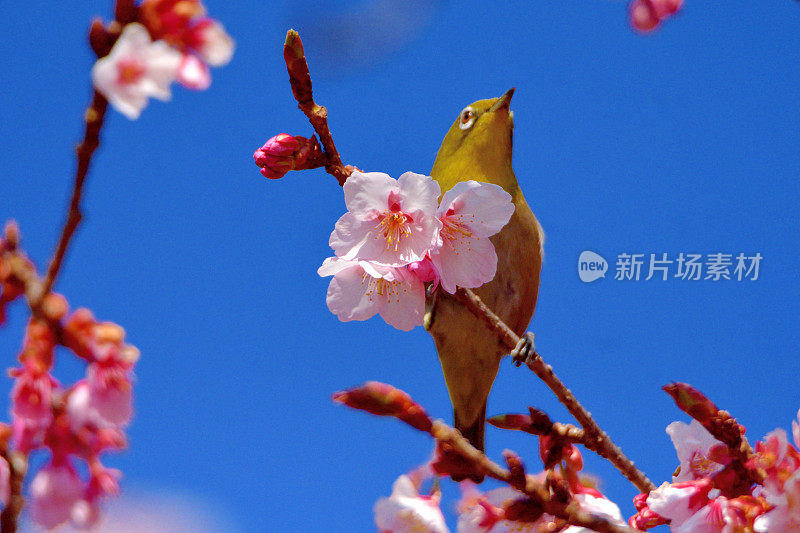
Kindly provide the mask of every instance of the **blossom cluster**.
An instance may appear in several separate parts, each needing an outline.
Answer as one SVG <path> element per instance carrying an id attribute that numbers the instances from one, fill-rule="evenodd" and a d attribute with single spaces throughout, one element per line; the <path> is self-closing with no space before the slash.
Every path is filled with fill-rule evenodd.
<path id="1" fill-rule="evenodd" d="M 92 78 L 96 89 L 107 98 L 114 108 L 132 120 L 137 118 L 151 97 L 166 101 L 171 98 L 170 85 L 176 80 L 187 88 L 201 90 L 208 88 L 211 82 L 209 66 L 222 66 L 229 62 L 233 54 L 234 44 L 220 23 L 206 16 L 202 0 L 145 0 L 134 10 L 135 21 L 126 24 L 113 47 L 107 55 L 98 59 L 92 70 Z"/>
<path id="2" fill-rule="evenodd" d="M 126 446 L 125 428 L 132 415 L 132 370 L 140 354 L 136 348 L 125 343 L 125 331 L 114 323 L 97 321 L 88 309 L 78 309 L 70 313 L 67 301 L 60 295 L 51 292 L 41 301 L 41 312 L 30 318 L 19 357 L 20 366 L 8 371 L 14 382 L 11 394 L 11 425 L 0 424 L 0 440 L 5 457 L 25 463 L 35 450 L 48 450 L 50 459 L 33 477 L 29 484 L 31 518 L 47 530 L 69 522 L 78 528 L 90 527 L 99 521 L 101 499 L 118 492 L 120 472 L 104 465 L 100 457 L 103 452 L 120 450 Z M 68 387 L 62 386 L 52 373 L 58 346 L 68 349 L 87 363 L 85 377 Z M 0 500 L 6 506 L 9 502 L 10 467 L 6 459 L 0 458 Z M 5 275 L 2 284 L 3 296 L 7 287 L 18 288 L 19 282 L 13 275 Z M 85 462 L 88 476 L 81 478 L 75 461 Z M 0 253 L 0 273 L 9 271 L 9 264 Z M 8 239 L 0 239 L 0 252 L 9 250 Z M 22 255 L 17 250 L 14 260 Z"/>
<path id="3" fill-rule="evenodd" d="M 570 526 L 562 520 L 543 512 L 541 508 L 521 493 L 510 487 L 500 487 L 481 493 L 472 481 L 464 481 L 459 484 L 462 496 L 456 507 L 458 514 L 457 533 L 537 533 L 547 531 L 562 531 L 568 533 L 587 533 L 591 530 L 576 526 Z M 449 533 L 441 508 L 441 494 L 436 485 L 426 495 L 422 489 L 424 482 L 438 474 L 435 461 L 400 477 L 393 484 L 391 496 L 379 499 L 374 506 L 375 520 L 379 533 L 401 533 L 413 531 L 423 531 L 431 533 Z M 560 474 L 550 470 L 537 475 L 540 482 L 546 483 L 548 478 L 564 485 L 572 498 L 582 510 L 607 519 L 619 525 L 624 524 L 619 508 L 595 488 L 592 478 L 578 476 L 576 470 L 566 462 Z"/>
<path id="4" fill-rule="evenodd" d="M 793 444 L 789 442 L 786 431 L 779 429 L 774 430 L 755 446 L 755 451 L 744 465 L 737 465 L 728 446 L 716 439 L 698 421 L 694 420 L 689 425 L 675 421 L 667 429 L 678 454 L 680 466 L 671 483 L 664 483 L 652 492 L 638 495 L 634 501 L 638 511 L 629 521 L 630 526 L 643 530 L 668 523 L 674 533 L 730 533 L 796 531 L 800 530 L 800 423 L 793 422 Z M 759 475 L 757 483 L 753 483 L 748 473 Z"/>
<path id="5" fill-rule="evenodd" d="M 336 223 L 329 242 L 336 255 L 325 260 L 317 272 L 322 276 L 333 276 L 327 292 L 327 306 L 341 321 L 364 320 L 378 314 L 390 325 L 405 331 L 422 324 L 425 304 L 426 282 L 453 294 L 457 287 L 475 288 L 493 279 L 497 269 L 497 255 L 489 238 L 501 230 L 508 222 L 514 210 L 510 195 L 499 186 L 473 181 L 460 182 L 442 196 L 438 183 L 428 176 L 407 172 L 396 179 L 382 173 L 353 172 L 343 186 L 347 212 Z"/>

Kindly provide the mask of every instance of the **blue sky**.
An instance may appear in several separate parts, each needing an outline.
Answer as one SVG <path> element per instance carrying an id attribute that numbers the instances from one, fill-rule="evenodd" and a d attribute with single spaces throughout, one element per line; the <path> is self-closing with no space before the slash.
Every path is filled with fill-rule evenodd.
<path id="1" fill-rule="evenodd" d="M 176 88 L 172 103 L 153 102 L 136 123 L 111 112 L 86 186 L 84 223 L 75 238 L 57 287 L 75 307 L 89 306 L 99 318 L 120 323 L 141 351 L 130 450 L 107 461 L 124 471 L 124 498 L 144 494 L 182 494 L 215 517 L 216 531 L 370 531 L 374 500 L 388 494 L 395 477 L 428 459 L 430 440 L 393 420 L 378 419 L 332 404 L 330 393 L 369 380 L 386 381 L 407 391 L 437 417 L 450 420 L 450 406 L 431 338 L 420 328 L 404 334 L 378 320 L 341 324 L 325 307 L 326 280 L 316 276 L 334 222 L 344 210 L 340 188 L 321 170 L 291 173 L 277 183 L 263 179 L 252 161 L 252 151 L 276 132 L 310 135 L 311 129 L 292 99 L 280 50 L 290 26 L 304 36 L 318 101 L 328 107 L 331 126 L 344 161 L 369 171 L 428 173 L 445 132 L 464 105 L 515 88 L 515 170 L 529 203 L 546 230 L 546 254 L 537 313 L 532 323 L 539 351 L 626 453 L 657 483 L 667 479 L 678 463 L 663 428 L 682 416 L 659 387 L 674 380 L 691 382 L 745 424 L 752 442 L 777 426 L 787 428 L 800 407 L 798 388 L 800 160 L 797 153 L 800 112 L 800 7 L 793 1 L 712 3 L 687 0 L 685 10 L 652 36 L 640 36 L 628 29 L 625 3 L 605 0 L 562 2 L 406 2 L 400 9 L 385 1 L 208 2 L 208 8 L 238 42 L 232 64 L 213 71 L 214 83 L 204 94 Z M 0 21 L 0 139 L 0 217 L 19 220 L 27 251 L 41 265 L 49 258 L 64 216 L 93 60 L 83 37 L 92 15 L 109 16 L 110 2 L 91 0 L 57 10 L 52 3 L 10 3 Z M 759 253 L 764 257 L 758 281 L 579 281 L 576 261 L 583 250 L 595 250 L 613 264 L 618 253 Z M 505 362 L 488 403 L 490 415 L 538 406 L 560 421 L 572 420 L 533 374 Z M 586 470 L 601 476 L 604 489 L 630 516 L 635 489 L 602 460 L 586 452 Z M 528 436 L 487 429 L 488 454 L 497 460 L 504 448 L 515 449 L 535 470 L 537 442 Z M 0 336 L 0 354 L 13 366 L 26 314 L 17 304 Z M 84 370 L 65 353 L 55 371 L 68 383 Z M 458 491 L 445 483 L 446 509 L 451 510 Z"/>

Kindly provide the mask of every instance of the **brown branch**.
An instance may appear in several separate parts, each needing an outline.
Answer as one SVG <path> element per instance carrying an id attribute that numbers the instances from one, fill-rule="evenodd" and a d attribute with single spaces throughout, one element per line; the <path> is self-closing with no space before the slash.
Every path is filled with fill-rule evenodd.
<path id="1" fill-rule="evenodd" d="M 25 503 L 22 494 L 22 488 L 23 482 L 27 469 L 27 460 L 20 454 L 10 454 L 7 450 L 3 450 L 0 454 L 8 463 L 10 471 L 9 485 L 10 493 L 8 504 L 4 508 L 0 516 L 0 531 L 4 533 L 15 533 L 17 530 L 17 523 L 19 515 Z"/>
<path id="2" fill-rule="evenodd" d="M 490 477 L 509 484 L 539 504 L 546 513 L 566 521 L 572 525 L 588 528 L 598 532 L 617 533 L 631 533 L 636 531 L 626 526 L 617 524 L 603 517 L 582 510 L 574 499 L 564 503 L 555 498 L 550 497 L 549 492 L 545 486 L 533 476 L 526 475 L 523 483 L 508 470 L 495 463 L 474 447 L 456 430 L 441 421 L 437 420 L 433 422 L 430 433 L 438 442 L 447 444 L 464 458 L 472 462 Z"/>
<path id="3" fill-rule="evenodd" d="M 324 150 L 325 157 L 319 166 L 324 166 L 325 170 L 336 178 L 340 185 L 344 184 L 352 171 L 349 167 L 345 167 L 334 143 L 327 119 L 327 109 L 314 102 L 310 75 L 301 39 L 295 30 L 288 30 L 284 47 L 284 57 L 289 75 L 292 92 L 300 110 L 305 114 L 318 136 Z"/>
<path id="4" fill-rule="evenodd" d="M 77 148 L 77 166 L 72 195 L 69 206 L 69 211 L 54 255 L 50 263 L 39 294 L 35 296 L 32 302 L 32 307 L 38 307 L 45 295 L 50 292 L 62 265 L 70 241 L 82 218 L 80 206 L 84 183 L 87 175 L 93 153 L 99 145 L 99 134 L 104 122 L 104 117 L 107 106 L 107 99 L 95 90 L 92 102 L 85 114 L 85 132 L 83 141 Z"/>
<path id="5" fill-rule="evenodd" d="M 607 459 L 629 480 L 642 492 L 648 492 L 655 489 L 655 485 L 632 462 L 599 426 L 588 412 L 554 373 L 551 366 L 545 363 L 535 350 L 524 362 L 555 394 L 559 400 L 577 420 L 586 432 L 587 447 Z M 459 288 L 455 295 L 470 311 L 485 322 L 489 328 L 497 334 L 503 344 L 512 350 L 518 351 L 525 339 L 519 337 L 470 290 Z"/>

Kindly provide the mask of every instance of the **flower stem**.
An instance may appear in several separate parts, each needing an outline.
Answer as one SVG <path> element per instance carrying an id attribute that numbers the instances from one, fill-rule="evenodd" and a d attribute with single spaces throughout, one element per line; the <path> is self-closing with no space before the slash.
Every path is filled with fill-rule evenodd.
<path id="1" fill-rule="evenodd" d="M 315 103 L 313 98 L 312 83 L 301 39 L 295 30 L 290 29 L 287 33 L 284 49 L 284 57 L 289 75 L 292 92 L 300 109 L 306 116 L 317 134 L 325 152 L 325 158 L 318 166 L 324 166 L 325 170 L 336 178 L 340 185 L 343 185 L 352 171 L 343 165 L 341 158 L 335 145 L 328 125 L 326 108 Z"/>
<path id="2" fill-rule="evenodd" d="M 51 290 L 62 265 L 70 241 L 82 218 L 80 206 L 84 185 L 93 154 L 99 145 L 99 135 L 103 125 L 107 102 L 106 98 L 98 92 L 94 91 L 92 102 L 85 114 L 85 132 L 83 141 L 77 148 L 77 166 L 72 195 L 69 206 L 69 211 L 54 255 L 50 262 L 41 290 L 32 303 L 32 307 L 37 307 L 41 301 Z"/>

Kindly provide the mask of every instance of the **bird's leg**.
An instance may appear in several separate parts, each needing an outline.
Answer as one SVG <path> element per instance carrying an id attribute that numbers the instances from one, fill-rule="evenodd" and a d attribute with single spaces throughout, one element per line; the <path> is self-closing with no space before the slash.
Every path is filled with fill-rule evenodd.
<path id="1" fill-rule="evenodd" d="M 531 332 L 526 332 L 520 339 L 518 343 L 509 355 L 513 358 L 513 362 L 518 368 L 522 363 L 527 363 L 529 359 L 535 356 L 534 334 Z"/>

